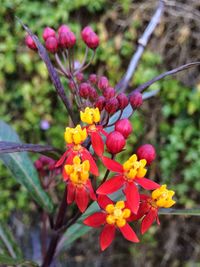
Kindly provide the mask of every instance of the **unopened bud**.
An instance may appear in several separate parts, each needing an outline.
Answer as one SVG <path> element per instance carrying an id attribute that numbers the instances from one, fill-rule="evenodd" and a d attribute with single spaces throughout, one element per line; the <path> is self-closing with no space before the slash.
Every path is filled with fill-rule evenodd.
<path id="1" fill-rule="evenodd" d="M 97 75 L 95 74 L 91 74 L 89 77 L 89 81 L 93 84 L 95 85 L 97 82 Z"/>
<path id="2" fill-rule="evenodd" d="M 79 92 L 80 96 L 86 99 L 89 95 L 90 85 L 87 83 L 81 83 L 79 87 Z"/>
<path id="3" fill-rule="evenodd" d="M 71 91 L 72 92 L 74 92 L 75 88 L 75 85 L 73 80 L 69 80 L 69 83 L 68 84 Z"/>
<path id="4" fill-rule="evenodd" d="M 109 86 L 109 84 L 108 80 L 105 76 L 101 76 L 98 81 L 98 85 L 97 85 L 100 90 L 103 91 Z"/>
<path id="5" fill-rule="evenodd" d="M 49 52 L 54 53 L 56 53 L 58 49 L 58 42 L 56 38 L 57 37 L 49 37 L 45 42 L 45 46 Z"/>
<path id="6" fill-rule="evenodd" d="M 42 35 L 45 42 L 49 37 L 56 37 L 56 33 L 55 30 L 49 27 L 46 27 L 43 32 L 43 35 Z"/>
<path id="7" fill-rule="evenodd" d="M 109 99 L 115 96 L 115 89 L 111 87 L 107 87 L 103 92 L 103 96 L 107 99 Z"/>
<path id="8" fill-rule="evenodd" d="M 143 103 L 142 94 L 139 92 L 135 92 L 131 94 L 129 100 L 131 105 L 133 109 L 135 109 L 139 108 L 142 104 Z"/>
<path id="9" fill-rule="evenodd" d="M 88 26 L 86 27 L 82 30 L 81 35 L 83 40 L 89 48 L 94 49 L 96 49 L 98 47 L 99 43 L 99 39 L 97 35 L 92 29 L 92 28 Z"/>
<path id="10" fill-rule="evenodd" d="M 58 34 L 60 35 L 62 33 L 66 33 L 70 31 L 70 28 L 66 25 L 61 25 L 58 30 Z"/>
<path id="11" fill-rule="evenodd" d="M 89 97 L 91 101 L 93 101 L 97 99 L 98 95 L 95 89 L 95 88 L 90 86 L 89 91 Z"/>
<path id="12" fill-rule="evenodd" d="M 147 165 L 150 165 L 152 162 L 156 157 L 156 152 L 154 147 L 150 144 L 145 144 L 141 146 L 137 149 L 137 155 L 139 159 L 145 159 L 147 161 Z"/>
<path id="13" fill-rule="evenodd" d="M 102 111 L 104 109 L 105 103 L 105 98 L 103 96 L 99 96 L 96 101 L 95 103 L 95 107 L 96 107 L 100 110 L 98 111 Z"/>
<path id="14" fill-rule="evenodd" d="M 119 109 L 122 110 L 127 106 L 129 102 L 128 98 L 124 93 L 120 93 L 119 95 L 118 93 L 117 99 L 119 103 Z"/>
<path id="15" fill-rule="evenodd" d="M 122 119 L 118 121 L 115 125 L 115 130 L 119 132 L 123 135 L 126 140 L 131 133 L 132 131 L 132 126 L 130 122 L 127 118 L 123 119 Z"/>
<path id="16" fill-rule="evenodd" d="M 59 35 L 59 44 L 61 47 L 62 48 L 70 48 L 74 46 L 76 42 L 76 38 L 73 32 L 69 31 L 67 32 L 61 32 Z"/>
<path id="17" fill-rule="evenodd" d="M 107 137 L 106 142 L 106 146 L 108 150 L 111 154 L 116 154 L 122 151 L 124 147 L 126 142 L 125 143 L 125 139 L 124 137 L 121 133 L 117 131 L 114 131 L 110 133 Z"/>
<path id="18" fill-rule="evenodd" d="M 76 78 L 78 82 L 82 82 L 84 78 L 84 77 L 83 73 L 79 72 L 76 74 Z"/>
<path id="19" fill-rule="evenodd" d="M 25 39 L 25 44 L 31 49 L 37 51 L 37 47 L 34 41 L 30 35 L 27 35 Z"/>
<path id="20" fill-rule="evenodd" d="M 106 102 L 105 106 L 105 110 L 110 114 L 112 114 L 116 112 L 118 108 L 118 100 L 115 98 L 110 98 L 112 99 L 108 99 Z"/>

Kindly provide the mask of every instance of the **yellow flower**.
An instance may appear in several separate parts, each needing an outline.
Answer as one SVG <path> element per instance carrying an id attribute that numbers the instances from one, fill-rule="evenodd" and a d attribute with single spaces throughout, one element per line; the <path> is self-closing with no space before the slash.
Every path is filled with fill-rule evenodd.
<path id="1" fill-rule="evenodd" d="M 138 178 L 143 178 L 145 175 L 147 171 L 144 167 L 146 166 L 146 161 L 145 159 L 137 160 L 137 156 L 138 155 L 134 154 L 123 164 L 123 168 L 126 173 L 126 177 L 129 179 L 133 179 L 137 177 Z"/>
<path id="2" fill-rule="evenodd" d="M 81 160 L 79 156 L 75 156 L 73 160 L 73 165 L 65 165 L 65 171 L 69 177 L 70 181 L 76 185 L 82 185 L 86 183 L 89 177 L 90 164 L 88 160 L 86 160 L 81 163 Z"/>
<path id="3" fill-rule="evenodd" d="M 67 144 L 73 144 L 77 145 L 82 143 L 83 142 L 84 142 L 87 137 L 87 133 L 86 129 L 82 129 L 80 125 L 78 125 L 74 128 L 67 127 L 64 134 L 64 138 Z"/>
<path id="4" fill-rule="evenodd" d="M 125 209 L 125 205 L 124 201 L 118 201 L 115 205 L 112 204 L 108 204 L 105 209 L 108 214 L 106 218 L 106 222 L 109 224 L 115 224 L 119 227 L 123 227 L 126 223 L 126 219 L 128 219 L 130 217 L 131 213 L 130 209 L 126 208 Z"/>
<path id="5" fill-rule="evenodd" d="M 85 112 L 80 111 L 80 115 L 81 121 L 85 123 L 90 124 L 98 123 L 100 120 L 100 113 L 98 108 L 92 108 L 86 107 L 84 111 Z"/>
<path id="6" fill-rule="evenodd" d="M 170 190 L 168 190 L 166 185 L 162 185 L 161 187 L 157 189 L 152 192 L 152 198 L 155 202 L 158 207 L 168 208 L 172 206 L 176 203 L 172 198 L 175 193 L 174 191 Z"/>

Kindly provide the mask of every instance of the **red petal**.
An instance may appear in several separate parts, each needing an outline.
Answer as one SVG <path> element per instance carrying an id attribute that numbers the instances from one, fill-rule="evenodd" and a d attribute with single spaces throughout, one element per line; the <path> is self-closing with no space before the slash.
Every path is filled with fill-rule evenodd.
<path id="1" fill-rule="evenodd" d="M 97 200 L 96 197 L 96 195 L 93 189 L 92 184 L 90 178 L 87 182 L 87 186 L 89 193 L 91 199 L 95 201 Z"/>
<path id="2" fill-rule="evenodd" d="M 75 199 L 77 205 L 80 211 L 83 213 L 86 209 L 88 205 L 88 194 L 84 187 L 80 188 L 76 188 Z"/>
<path id="3" fill-rule="evenodd" d="M 112 242 L 115 236 L 115 226 L 113 225 L 106 224 L 102 231 L 100 235 L 100 246 L 102 251 L 104 251 Z"/>
<path id="4" fill-rule="evenodd" d="M 103 155 L 104 151 L 104 143 L 102 138 L 98 132 L 91 132 L 91 140 L 92 146 L 96 154 L 100 157 Z"/>
<path id="5" fill-rule="evenodd" d="M 156 189 L 160 187 L 160 185 L 153 181 L 149 179 L 145 178 L 136 178 L 135 181 L 137 183 L 143 188 L 147 190 L 152 190 Z"/>
<path id="6" fill-rule="evenodd" d="M 157 212 L 154 210 L 150 210 L 148 214 L 146 215 L 142 221 L 141 226 L 141 233 L 143 234 L 148 230 L 155 220 L 157 215 Z"/>
<path id="7" fill-rule="evenodd" d="M 108 134 L 105 130 L 101 129 L 98 130 L 103 134 L 103 135 L 107 137 L 108 135 Z"/>
<path id="8" fill-rule="evenodd" d="M 62 165 L 64 162 L 66 158 L 69 151 L 66 151 L 56 163 L 55 166 L 56 168 Z"/>
<path id="9" fill-rule="evenodd" d="M 140 197 L 139 194 L 138 189 L 134 183 L 133 182 L 131 183 L 127 183 L 127 185 L 124 191 L 124 192 L 126 196 L 127 202 L 130 207 L 130 209 L 131 209 L 133 213 L 137 214 L 139 206 Z"/>
<path id="10" fill-rule="evenodd" d="M 74 201 L 75 197 L 75 187 L 72 183 L 68 183 L 67 188 L 67 203 L 70 204 Z"/>
<path id="11" fill-rule="evenodd" d="M 112 178 L 105 182 L 98 188 L 96 192 L 98 193 L 96 194 L 106 194 L 104 195 L 110 194 L 118 190 L 123 186 L 124 182 L 123 176 L 116 176 Z"/>
<path id="12" fill-rule="evenodd" d="M 100 227 L 103 223 L 104 224 L 106 220 L 106 213 L 100 212 L 96 212 L 98 213 L 95 213 L 86 218 L 83 222 L 88 226 L 98 228 L 96 227 Z"/>
<path id="13" fill-rule="evenodd" d="M 151 197 L 149 196 L 144 194 L 140 194 L 140 200 L 142 201 L 146 201 Z"/>
<path id="14" fill-rule="evenodd" d="M 65 164 L 73 164 L 73 158 L 79 153 L 72 151 L 69 153 L 69 155 L 66 160 Z"/>
<path id="15" fill-rule="evenodd" d="M 64 181 L 67 181 L 69 178 L 68 174 L 66 173 L 64 168 L 63 167 L 62 176 Z"/>
<path id="16" fill-rule="evenodd" d="M 114 172 L 121 173 L 123 173 L 123 166 L 117 162 L 107 157 L 102 157 L 102 161 L 103 163 L 107 168 L 108 169 Z"/>
<path id="17" fill-rule="evenodd" d="M 110 198 L 105 195 L 100 195 L 99 194 L 98 199 L 97 201 L 100 207 L 100 208 L 105 209 L 108 204 L 113 204 L 113 202 Z"/>
<path id="18" fill-rule="evenodd" d="M 90 164 L 90 171 L 93 175 L 98 176 L 99 174 L 98 168 L 92 156 L 88 151 L 87 149 L 84 149 L 82 153 L 81 157 L 83 161 L 85 160 L 89 160 Z"/>
<path id="19" fill-rule="evenodd" d="M 137 242 L 135 243 L 139 242 L 139 240 L 133 229 L 132 229 L 128 223 L 126 223 L 126 225 L 122 227 L 119 228 L 119 229 L 124 237 L 125 238 L 130 241 L 133 242 Z"/>

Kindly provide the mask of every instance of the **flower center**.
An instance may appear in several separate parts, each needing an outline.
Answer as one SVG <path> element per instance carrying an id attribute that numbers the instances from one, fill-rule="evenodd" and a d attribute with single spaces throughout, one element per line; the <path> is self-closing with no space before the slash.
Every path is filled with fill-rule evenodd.
<path id="1" fill-rule="evenodd" d="M 81 121 L 91 125 L 91 124 L 98 123 L 100 120 L 100 113 L 98 108 L 92 108 L 86 107 L 83 113 L 82 110 L 80 113 Z"/>
<path id="2" fill-rule="evenodd" d="M 82 143 L 87 137 L 87 133 L 86 129 L 82 129 L 80 125 L 78 125 L 74 128 L 67 127 L 64 134 L 64 137 L 67 144 L 71 144 L 78 145 Z"/>
<path id="3" fill-rule="evenodd" d="M 123 164 L 123 168 L 125 172 L 125 175 L 128 181 L 133 180 L 135 178 L 143 178 L 145 175 L 147 171 L 144 167 L 145 167 L 146 163 L 146 161 L 145 159 L 141 159 L 140 161 L 137 160 L 137 156 L 138 155 L 134 154 Z"/>
<path id="4" fill-rule="evenodd" d="M 126 220 L 130 217 L 131 213 L 130 209 L 126 208 L 125 209 L 125 205 L 124 201 L 118 201 L 115 205 L 113 204 L 108 204 L 105 209 L 107 213 L 106 222 L 109 224 L 114 224 L 119 227 L 123 227 L 126 223 Z"/>
<path id="5" fill-rule="evenodd" d="M 86 160 L 81 163 L 81 158 L 80 160 L 79 156 L 75 156 L 73 160 L 73 165 L 65 165 L 65 171 L 69 177 L 70 180 L 74 185 L 79 186 L 83 186 L 87 181 L 89 177 L 90 164 L 88 160 Z"/>
<path id="6" fill-rule="evenodd" d="M 156 206 L 159 207 L 168 208 L 175 204 L 175 202 L 172 198 L 175 193 L 174 191 L 170 190 L 168 190 L 166 185 L 162 185 L 162 186 L 152 192 L 152 198 Z"/>

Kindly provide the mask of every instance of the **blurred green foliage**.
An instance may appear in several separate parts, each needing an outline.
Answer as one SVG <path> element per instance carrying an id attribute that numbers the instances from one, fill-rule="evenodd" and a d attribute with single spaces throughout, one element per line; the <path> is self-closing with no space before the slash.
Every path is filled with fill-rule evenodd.
<path id="1" fill-rule="evenodd" d="M 12 125 L 16 130 L 24 142 L 35 143 L 49 143 L 60 148 L 64 148 L 63 131 L 68 122 L 68 116 L 64 107 L 57 97 L 53 87 L 50 82 L 44 65 L 36 54 L 26 48 L 23 42 L 25 34 L 17 20 L 16 15 L 37 34 L 41 37 L 43 28 L 48 25 L 55 28 L 64 23 L 68 24 L 76 34 L 78 38 L 78 58 L 83 57 L 84 46 L 80 41 L 79 33 L 82 27 L 90 23 L 99 33 L 101 45 L 97 52 L 94 64 L 90 68 L 91 72 L 95 71 L 101 74 L 105 74 L 109 77 L 111 84 L 115 85 L 123 74 L 136 46 L 136 40 L 143 21 L 134 21 L 129 24 L 124 32 L 108 29 L 105 24 L 103 18 L 109 12 L 111 5 L 109 1 L 101 0 L 76 0 L 72 1 L 66 0 L 59 1 L 55 0 L 44 1 L 16 0 L 11 1 L 2 0 L 0 11 L 0 88 L 1 118 Z M 196 192 L 200 192 L 200 183 L 199 179 L 200 167 L 200 140 L 199 136 L 200 92 L 197 88 L 187 88 L 171 77 L 151 86 L 150 90 L 160 89 L 160 95 L 154 100 L 149 100 L 149 106 L 134 115 L 132 119 L 134 129 L 134 133 L 128 142 L 126 154 L 131 154 L 138 145 L 138 139 L 153 143 L 158 148 L 158 157 L 157 164 L 160 169 L 157 179 L 169 183 L 177 192 L 177 202 L 190 207 L 196 200 Z M 17 185 L 5 168 L 0 165 L 0 215 L 0 219 L 6 219 L 13 210 L 20 209 L 27 210 L 28 193 L 21 187 Z M 163 57 L 148 50 L 144 54 L 142 60 L 132 81 L 132 86 L 138 85 L 159 74 L 162 69 Z M 149 128 L 145 125 L 153 111 L 159 112 L 156 135 L 148 137 Z M 124 15 L 128 14 L 131 1 L 116 0 L 116 5 L 121 7 L 120 12 Z M 41 130 L 40 124 L 43 119 L 51 123 L 48 131 Z"/>

